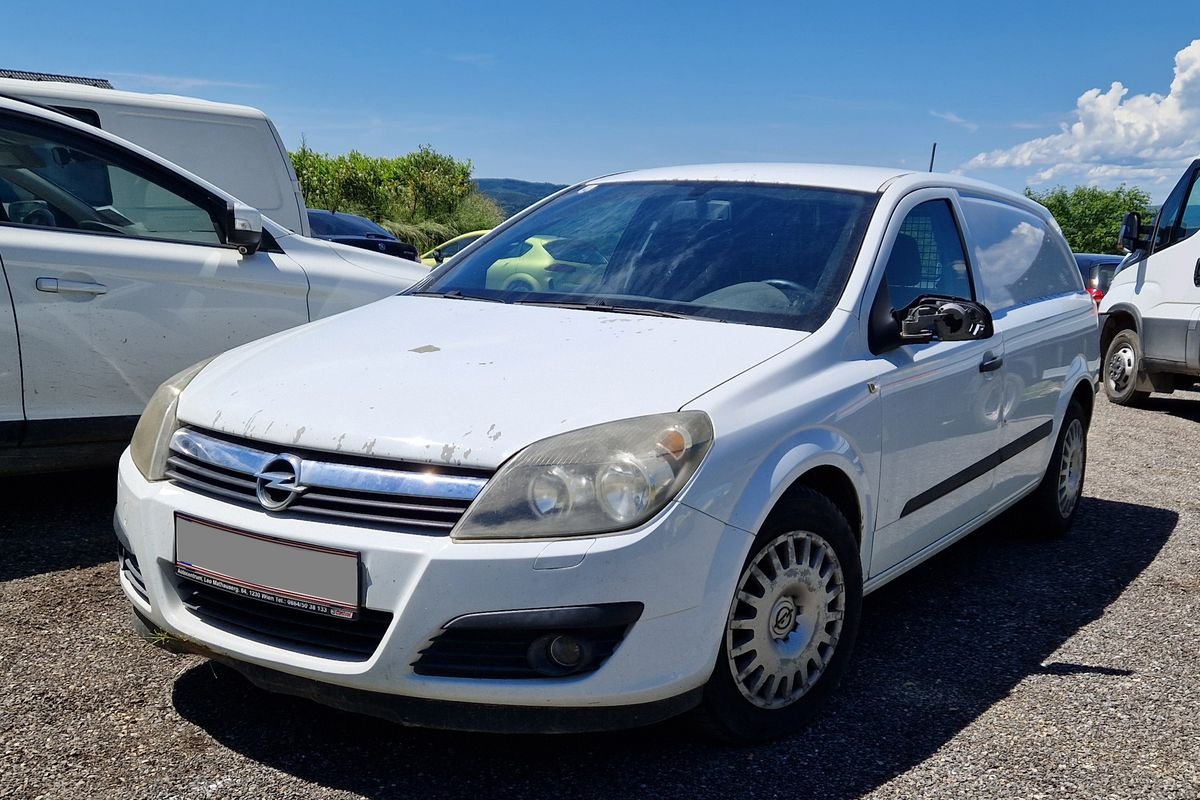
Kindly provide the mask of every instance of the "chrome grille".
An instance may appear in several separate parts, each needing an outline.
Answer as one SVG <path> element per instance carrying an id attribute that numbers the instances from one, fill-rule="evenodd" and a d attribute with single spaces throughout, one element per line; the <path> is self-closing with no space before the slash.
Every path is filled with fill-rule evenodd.
<path id="1" fill-rule="evenodd" d="M 285 452 L 300 461 L 296 481 L 304 490 L 285 511 L 269 513 L 285 516 L 307 517 L 362 525 L 391 527 L 431 535 L 447 535 L 485 484 L 488 477 L 476 470 L 450 470 L 392 462 L 333 460 L 337 456 L 300 450 L 262 449 L 275 446 L 214 435 L 187 427 L 173 434 L 166 476 L 179 486 L 259 508 L 256 475 Z"/>

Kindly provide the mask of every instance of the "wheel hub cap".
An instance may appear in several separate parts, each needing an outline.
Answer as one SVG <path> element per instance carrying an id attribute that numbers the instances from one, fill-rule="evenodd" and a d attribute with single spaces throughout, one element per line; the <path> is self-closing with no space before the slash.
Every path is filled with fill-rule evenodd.
<path id="1" fill-rule="evenodd" d="M 1080 495 L 1085 461 L 1084 438 L 1082 423 L 1077 419 L 1072 419 L 1064 434 L 1060 457 L 1057 498 L 1060 512 L 1064 518 L 1068 517 L 1074 509 Z"/>
<path id="2" fill-rule="evenodd" d="M 817 681 L 833 656 L 842 628 L 845 605 L 844 573 L 833 548 L 819 535 L 804 530 L 783 534 L 758 552 L 742 574 L 727 623 L 726 638 L 728 665 L 741 694 L 755 706 L 774 710 L 798 701 Z"/>
<path id="3" fill-rule="evenodd" d="M 1135 366 L 1134 354 L 1132 348 L 1125 346 L 1117 350 L 1110 358 L 1107 371 L 1109 383 L 1118 391 L 1123 391 L 1133 377 Z"/>

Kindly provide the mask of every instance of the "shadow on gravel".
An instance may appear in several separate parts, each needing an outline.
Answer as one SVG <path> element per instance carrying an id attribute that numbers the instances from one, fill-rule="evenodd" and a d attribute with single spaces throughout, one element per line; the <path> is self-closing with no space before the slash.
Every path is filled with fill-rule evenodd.
<path id="1" fill-rule="evenodd" d="M 1154 558 L 1177 523 L 1175 512 L 1088 498 L 1069 537 L 1049 541 L 1018 530 L 1006 519 L 993 524 L 868 598 L 855 661 L 823 718 L 793 739 L 749 748 L 732 748 L 706 741 L 682 720 L 624 733 L 568 736 L 489 736 L 408 729 L 259 691 L 230 669 L 203 664 L 181 675 L 174 688 L 174 704 L 180 714 L 238 753 L 312 783 L 371 797 L 614 797 L 820 797 L 826 800 L 858 797 L 920 763 L 1032 673 L 1067 681 L 1128 674 L 1120 664 L 1043 664 L 1068 637 L 1097 617 Z"/>
<path id="2" fill-rule="evenodd" d="M 1149 411 L 1168 414 L 1175 417 L 1194 422 L 1200 422 L 1200 405 L 1194 396 L 1190 396 L 1168 396 L 1164 397 L 1154 396 L 1146 399 L 1139 408 L 1144 411 Z"/>
<path id="3" fill-rule="evenodd" d="M 116 474 L 114 469 L 105 469 L 34 476 L 3 478 L 5 506 L 0 513 L 0 582 L 66 569 L 93 566 L 116 559 L 117 546 L 112 527 L 116 488 Z"/>

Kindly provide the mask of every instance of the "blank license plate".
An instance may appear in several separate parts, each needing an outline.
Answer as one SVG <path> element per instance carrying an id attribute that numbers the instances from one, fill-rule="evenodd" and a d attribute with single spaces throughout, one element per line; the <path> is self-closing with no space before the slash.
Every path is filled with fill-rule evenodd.
<path id="1" fill-rule="evenodd" d="M 176 573 L 185 579 L 254 600 L 346 620 L 358 618 L 360 589 L 359 553 L 320 546 L 297 543 L 224 527 L 178 513 L 175 519 Z"/>

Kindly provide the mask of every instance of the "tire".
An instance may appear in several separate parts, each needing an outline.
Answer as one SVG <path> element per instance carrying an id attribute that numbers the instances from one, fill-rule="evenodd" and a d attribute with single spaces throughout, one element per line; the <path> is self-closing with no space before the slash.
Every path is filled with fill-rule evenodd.
<path id="1" fill-rule="evenodd" d="M 1103 374 L 1105 394 L 1109 401 L 1117 405 L 1126 406 L 1138 406 L 1149 397 L 1149 392 L 1136 390 L 1138 379 L 1142 371 L 1143 355 L 1139 336 L 1134 330 L 1125 329 L 1118 332 L 1111 341 L 1105 355 Z"/>
<path id="2" fill-rule="evenodd" d="M 843 513 L 823 494 L 806 488 L 796 492 L 775 510 L 755 539 L 738 579 L 737 588 L 723 627 L 720 652 L 697 713 L 707 732 L 726 741 L 743 742 L 759 741 L 794 733 L 811 720 L 835 687 L 851 656 L 861 617 L 862 579 L 858 544 Z"/>
<path id="3" fill-rule="evenodd" d="M 1023 516 L 1029 525 L 1049 535 L 1061 536 L 1069 530 L 1078 512 L 1083 491 L 1086 469 L 1088 421 L 1079 403 L 1072 400 L 1064 417 L 1046 472 L 1037 488 L 1023 503 Z"/>

